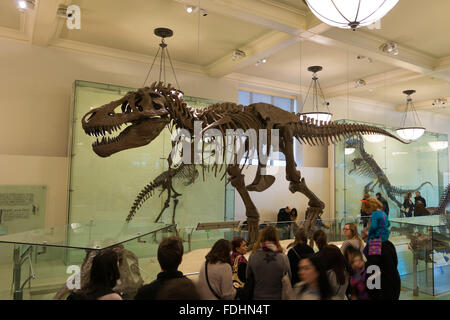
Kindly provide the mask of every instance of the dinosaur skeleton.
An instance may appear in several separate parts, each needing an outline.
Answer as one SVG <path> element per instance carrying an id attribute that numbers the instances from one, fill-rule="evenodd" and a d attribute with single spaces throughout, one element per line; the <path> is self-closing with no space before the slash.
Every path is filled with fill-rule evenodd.
<path id="1" fill-rule="evenodd" d="M 396 199 L 396 196 L 401 196 L 409 192 L 413 193 L 420 190 L 424 185 L 428 184 L 433 185 L 429 182 L 425 182 L 415 189 L 403 189 L 393 186 L 384 172 L 374 159 L 372 155 L 367 153 L 364 147 L 364 142 L 362 136 L 360 135 L 356 138 L 347 139 L 346 144 L 348 148 L 352 147 L 358 150 L 360 157 L 357 157 L 352 160 L 354 168 L 349 171 L 349 175 L 353 173 L 364 176 L 367 176 L 375 180 L 365 185 L 364 192 L 373 191 L 375 186 L 378 185 L 383 189 L 384 189 L 388 197 L 401 209 L 402 203 Z"/>
<path id="2" fill-rule="evenodd" d="M 134 253 L 124 248 L 123 245 L 118 245 L 111 248 L 118 254 L 120 278 L 117 282 L 117 285 L 112 289 L 116 292 L 121 294 L 124 299 L 132 299 L 136 294 L 138 290 L 143 284 L 143 280 L 140 273 L 138 258 Z M 93 258 L 101 251 L 95 250 L 86 250 L 86 255 L 82 264 L 80 272 L 80 285 L 82 289 L 89 284 L 90 278 L 90 272 L 92 265 Z M 61 300 L 66 298 L 70 294 L 71 290 L 65 284 L 56 294 L 53 299 L 56 300 Z"/>
<path id="3" fill-rule="evenodd" d="M 221 132 L 225 146 L 225 131 L 228 129 L 245 131 L 251 128 L 257 132 L 261 129 L 265 129 L 269 138 L 272 134 L 272 129 L 278 129 L 280 150 L 286 157 L 286 179 L 290 182 L 289 189 L 292 193 L 300 192 L 308 198 L 308 210 L 322 213 L 325 205 L 307 186 L 305 180 L 296 169 L 293 148 L 293 139 L 315 146 L 332 143 L 357 134 L 381 134 L 405 143 L 390 133 L 378 127 L 356 124 L 343 124 L 316 122 L 308 119 L 300 120 L 300 114 L 291 113 L 269 104 L 259 103 L 246 106 L 229 103 L 214 104 L 204 109 L 197 109 L 190 107 L 183 101 L 181 91 L 160 82 L 133 92 L 129 92 L 122 98 L 91 110 L 82 117 L 82 125 L 86 135 L 103 136 L 93 144 L 93 151 L 103 158 L 126 149 L 140 147 L 148 144 L 156 138 L 166 125 L 171 129 L 186 129 L 192 137 L 195 133 L 194 122 L 201 121 L 203 131 L 213 128 Z M 245 205 L 248 228 L 248 241 L 251 246 L 256 240 L 258 232 L 259 213 L 250 196 L 249 191 L 263 192 L 275 182 L 274 176 L 264 174 L 265 160 L 258 152 L 258 170 L 253 182 L 246 187 L 242 171 L 245 165 L 240 166 L 235 156 L 234 163 L 220 165 L 220 170 L 225 169 L 222 179 L 228 174 L 230 183 L 238 191 Z M 118 136 L 110 138 L 107 134 L 117 130 L 130 123 Z M 217 175 L 219 164 L 215 163 L 211 166 Z M 267 146 L 267 154 L 269 154 L 271 142 L 268 137 Z M 247 158 L 250 152 L 249 144 L 245 143 Z M 258 139 L 258 150 L 262 150 L 263 142 Z M 169 170 L 173 170 L 170 156 L 169 159 Z M 194 154 L 191 153 L 191 163 L 195 163 Z M 202 157 L 202 169 L 204 173 L 205 165 Z M 204 149 L 205 140 L 202 140 L 202 152 Z"/>
<path id="4" fill-rule="evenodd" d="M 428 210 L 434 215 L 444 215 L 444 216 L 448 221 L 447 225 L 448 224 L 450 227 L 450 212 L 446 210 L 447 207 L 450 203 L 450 185 L 449 183 L 444 191 L 439 203 L 439 207 L 428 207 L 427 210 Z"/>
<path id="5" fill-rule="evenodd" d="M 181 164 L 165 171 L 158 176 L 144 187 L 138 195 L 135 200 L 126 219 L 127 222 L 131 221 L 137 210 L 139 210 L 143 203 L 152 196 L 157 188 L 161 187 L 162 189 L 160 196 L 165 190 L 168 193 L 167 198 L 161 211 L 154 222 L 158 222 L 164 212 L 170 205 L 170 199 L 173 198 L 175 203 L 172 219 L 172 224 L 175 224 L 175 212 L 177 201 L 177 197 L 182 195 L 180 193 L 176 192 L 173 186 L 174 180 L 181 180 L 185 181 L 183 186 L 187 186 L 195 182 L 199 174 L 198 170 L 192 165 L 181 163 Z M 172 191 L 174 194 L 170 195 Z"/>

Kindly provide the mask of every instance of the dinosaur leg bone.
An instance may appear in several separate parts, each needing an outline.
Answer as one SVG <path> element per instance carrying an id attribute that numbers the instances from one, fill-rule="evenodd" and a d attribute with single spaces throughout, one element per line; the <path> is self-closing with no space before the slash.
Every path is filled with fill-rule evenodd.
<path id="1" fill-rule="evenodd" d="M 286 179 L 290 182 L 289 189 L 292 193 L 299 192 L 305 195 L 309 199 L 307 211 L 307 221 L 305 227 L 307 232 L 310 231 L 310 241 L 311 241 L 316 220 L 322 213 L 325 205 L 307 186 L 304 178 L 301 178 L 300 171 L 296 170 L 296 164 L 294 160 L 293 149 L 293 135 L 289 127 L 282 127 L 281 133 L 284 141 L 280 141 L 280 148 L 286 158 Z"/>
<path id="2" fill-rule="evenodd" d="M 248 228 L 248 237 L 247 241 L 250 249 L 256 241 L 258 233 L 259 214 L 245 186 L 244 177 L 240 170 L 238 165 L 228 165 L 227 171 L 230 176 L 229 180 L 231 184 L 239 193 L 244 203 L 246 209 L 246 213 Z"/>
<path id="3" fill-rule="evenodd" d="M 257 143 L 259 159 L 258 166 L 255 178 L 251 184 L 247 186 L 247 191 L 252 191 L 261 192 L 269 188 L 275 181 L 275 177 L 271 175 L 266 175 L 265 172 L 266 164 L 261 161 L 262 157 L 261 153 L 262 153 L 262 143 L 259 134 L 257 138 Z M 267 155 L 266 159 L 270 155 L 271 141 L 271 134 L 270 131 L 267 140 Z"/>

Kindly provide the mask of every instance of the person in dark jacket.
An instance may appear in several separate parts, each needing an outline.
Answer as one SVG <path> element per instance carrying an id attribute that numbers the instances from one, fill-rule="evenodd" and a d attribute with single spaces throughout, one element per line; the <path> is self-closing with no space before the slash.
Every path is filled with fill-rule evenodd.
<path id="1" fill-rule="evenodd" d="M 415 205 L 419 204 L 417 203 L 420 202 L 421 202 L 426 209 L 426 200 L 422 197 L 420 192 L 418 190 L 416 193 L 415 199 L 414 197 L 415 201 Z"/>
<path id="2" fill-rule="evenodd" d="M 290 230 L 291 226 L 291 214 L 292 208 L 288 206 L 285 208 L 281 208 L 278 213 L 277 218 L 277 228 L 282 230 L 281 231 L 280 239 L 288 239 L 289 237 Z"/>
<path id="3" fill-rule="evenodd" d="M 182 261 L 183 251 L 183 247 L 181 238 L 172 236 L 174 237 L 163 238 L 158 248 L 157 257 L 159 263 L 162 271 L 158 274 L 156 279 L 149 284 L 145 285 L 139 289 L 135 297 L 135 300 L 155 300 L 163 287 L 168 280 L 181 278 L 185 278 L 182 272 L 177 270 Z"/>
<path id="4" fill-rule="evenodd" d="M 89 281 L 82 289 L 73 291 L 67 298 L 67 300 L 122 300 L 121 296 L 112 289 L 116 286 L 116 281 L 120 279 L 119 262 L 117 253 L 111 249 L 105 249 L 100 252 L 93 258 L 90 273 Z"/>
<path id="5" fill-rule="evenodd" d="M 401 209 L 401 213 L 406 217 L 412 217 L 413 215 L 414 209 L 414 205 L 412 201 L 411 200 L 412 195 L 411 192 L 408 192 L 404 197 L 404 201 L 402 206 Z"/>
<path id="6" fill-rule="evenodd" d="M 382 203 L 383 207 L 383 211 L 388 215 L 389 215 L 389 207 L 388 203 L 385 198 L 382 197 L 381 193 L 377 193 L 376 195 L 377 199 L 378 200 Z"/>
<path id="7" fill-rule="evenodd" d="M 368 292 L 371 300 L 399 300 L 401 285 L 401 279 L 397 267 L 398 263 L 398 259 L 395 247 L 389 240 L 382 242 L 382 246 L 381 255 L 369 255 L 367 261 L 366 265 L 367 277 L 374 275 L 375 271 L 369 272 L 371 266 L 378 267 L 381 273 L 379 275 L 380 279 L 378 288 L 369 286 L 372 284 L 375 285 L 377 281 L 376 279 L 372 280 L 368 279 L 367 283 L 368 285 Z"/>
<path id="8" fill-rule="evenodd" d="M 304 228 L 299 228 L 295 234 L 295 238 L 294 242 L 289 245 L 287 249 L 292 248 L 288 252 L 287 256 L 289 260 L 292 276 L 291 283 L 293 287 L 300 279 L 298 273 L 298 269 L 299 261 L 306 256 L 315 252 L 311 247 L 307 245 L 307 237 L 306 232 Z"/>

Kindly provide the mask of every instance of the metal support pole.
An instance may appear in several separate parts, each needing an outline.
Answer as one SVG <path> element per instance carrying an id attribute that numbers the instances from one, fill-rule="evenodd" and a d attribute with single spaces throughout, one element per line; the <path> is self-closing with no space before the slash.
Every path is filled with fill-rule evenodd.
<path id="1" fill-rule="evenodd" d="M 417 283 L 417 268 L 418 260 L 417 255 L 415 251 L 413 251 L 413 294 L 414 296 L 418 296 L 419 291 Z"/>
<path id="2" fill-rule="evenodd" d="M 22 300 L 23 298 L 23 292 L 22 292 L 20 283 L 21 279 L 21 266 L 20 249 L 20 245 L 14 245 L 13 262 L 14 263 L 13 268 L 13 281 L 14 285 L 13 298 L 15 300 Z"/>

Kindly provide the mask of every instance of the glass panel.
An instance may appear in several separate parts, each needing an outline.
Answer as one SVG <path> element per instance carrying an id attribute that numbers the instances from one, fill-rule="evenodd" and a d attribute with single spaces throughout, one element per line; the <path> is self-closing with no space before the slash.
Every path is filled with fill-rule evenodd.
<path id="1" fill-rule="evenodd" d="M 415 191 L 421 191 L 421 196 L 425 198 L 427 207 L 437 207 L 447 179 L 446 174 L 448 170 L 448 156 L 447 149 L 443 151 L 433 150 L 428 143 L 436 140 L 448 141 L 447 135 L 427 132 L 420 139 L 409 144 L 403 144 L 393 138 L 372 139 L 377 137 L 369 135 L 362 138 L 353 137 L 335 144 L 335 181 L 336 191 L 335 196 L 336 218 L 344 218 L 349 216 L 356 217 L 360 215 L 361 200 L 365 190 L 369 190 L 373 198 L 378 191 L 387 200 L 390 210 L 389 217 L 401 217 L 400 209 L 403 203 L 403 197 L 408 192 L 413 192 L 412 199 L 414 203 Z M 374 125 L 383 128 L 396 135 L 393 128 Z M 347 120 L 341 120 L 337 123 L 363 123 Z M 417 210 L 417 215 L 422 214 Z"/>
<path id="2" fill-rule="evenodd" d="M 437 227 L 433 227 L 433 237 L 432 241 L 433 249 L 432 253 L 433 267 L 433 275 L 434 295 L 437 295 L 448 292 L 450 291 L 450 244 L 450 225 L 447 220 L 448 219 L 441 219 L 441 224 Z"/>
<path id="3" fill-rule="evenodd" d="M 448 240 L 442 232 L 445 232 L 446 226 L 440 221 L 439 216 L 429 216 L 427 217 L 395 218 L 391 219 L 391 234 L 390 241 L 395 244 L 399 261 L 398 268 L 401 278 L 403 287 L 422 292 L 431 295 L 435 295 L 450 291 L 450 282 L 446 273 L 448 266 Z"/>
<path id="4" fill-rule="evenodd" d="M 0 236 L 0 243 L 7 243 L 37 245 L 78 248 L 85 249 L 102 249 L 140 237 L 171 226 L 163 223 L 144 223 L 136 221 L 132 221 L 128 223 L 117 221 L 92 221 L 86 222 L 72 223 L 68 225 L 60 226 L 44 229 L 39 229 L 2 236 Z"/>
<path id="5" fill-rule="evenodd" d="M 30 300 L 53 299 L 66 299 L 69 293 L 66 282 L 69 278 L 79 271 L 83 273 L 86 269 L 83 265 L 87 257 L 92 257 L 100 250 L 90 250 L 65 247 L 58 247 L 4 243 L 0 243 L 1 248 L 11 252 L 11 260 L 1 260 L 0 265 L 1 274 L 0 281 L 2 290 L 0 294 L 0 299 L 21 299 Z M 111 240 L 108 245 L 119 254 L 121 274 L 132 274 L 132 276 L 118 282 L 116 289 L 124 299 L 132 299 L 140 286 L 155 279 L 160 270 L 157 260 L 157 249 L 162 238 L 175 235 L 174 228 L 168 228 L 152 232 L 135 239 L 125 241 L 120 244 Z M 115 226 L 102 223 L 105 230 Z M 76 288 L 74 282 L 70 289 Z"/>
<path id="6" fill-rule="evenodd" d="M 122 97 L 125 93 L 135 89 L 76 80 L 74 88 L 74 119 L 72 133 L 71 172 L 69 201 L 69 222 L 89 221 L 91 219 L 123 222 L 130 212 L 135 200 L 144 187 L 153 182 L 159 181 L 152 196 L 148 198 L 134 215 L 133 221 L 156 221 L 162 211 L 160 221 L 169 224 L 176 223 L 180 228 L 202 222 L 224 221 L 225 213 L 225 179 L 221 181 L 224 171 L 218 172 L 203 171 L 200 166 L 196 166 L 197 174 L 186 176 L 181 173 L 173 178 L 175 191 L 180 194 L 176 200 L 170 198 L 167 189 L 162 189 L 160 182 L 168 168 L 167 159 L 171 152 L 171 133 L 166 127 L 155 140 L 143 147 L 125 150 L 106 158 L 100 158 L 92 150 L 91 144 L 96 139 L 85 134 L 81 126 L 81 118 L 93 107 L 98 107 Z M 185 96 L 184 101 L 191 107 L 202 108 L 220 102 L 206 99 Z M 198 195 L 202 195 L 202 201 L 198 201 Z M 164 208 L 167 200 L 170 207 Z M 228 206 L 229 211 L 235 206 Z M 226 214 L 231 217 L 231 211 Z M 209 212 L 205 217 L 204 212 Z"/>

